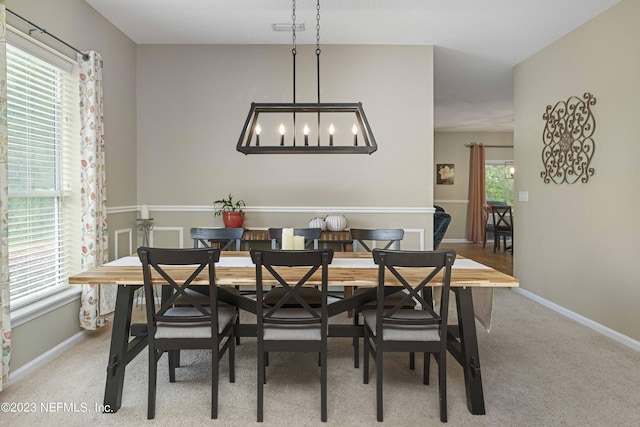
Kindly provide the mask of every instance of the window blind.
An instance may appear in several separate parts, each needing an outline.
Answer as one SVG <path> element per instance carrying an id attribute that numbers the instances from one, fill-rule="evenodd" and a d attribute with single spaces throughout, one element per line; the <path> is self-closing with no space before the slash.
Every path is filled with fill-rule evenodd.
<path id="1" fill-rule="evenodd" d="M 78 84 L 72 66 L 60 67 L 59 60 L 50 61 L 23 48 L 24 42 L 18 47 L 9 42 L 7 46 L 7 95 L 9 220 L 8 225 L 8 244 L 10 295 L 12 310 L 66 288 L 66 277 L 79 269 L 78 257 L 79 200 L 79 139 L 77 114 L 78 106 L 77 100 Z"/>

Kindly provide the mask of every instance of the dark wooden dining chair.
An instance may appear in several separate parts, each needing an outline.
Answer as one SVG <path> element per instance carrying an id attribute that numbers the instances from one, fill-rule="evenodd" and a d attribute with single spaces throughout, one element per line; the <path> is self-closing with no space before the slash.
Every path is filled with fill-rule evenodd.
<path id="1" fill-rule="evenodd" d="M 358 252 L 358 243 L 368 252 L 372 252 L 373 242 L 382 246 L 381 249 L 387 249 L 392 248 L 396 250 L 400 250 L 401 242 L 404 236 L 404 229 L 365 229 L 353 228 L 350 230 L 353 241 L 353 251 Z M 375 308 L 375 301 L 361 306 L 356 306 L 353 311 L 353 326 L 359 326 L 359 313 L 364 310 Z M 391 307 L 404 298 L 402 291 L 385 296 L 385 307 Z M 359 369 L 359 338 L 355 336 L 353 340 L 354 352 L 354 367 Z M 414 308 L 416 303 L 412 300 L 407 300 L 405 304 L 405 308 Z M 364 288 L 354 289 L 354 296 L 365 292 L 369 289 Z M 410 367 L 414 369 L 414 355 L 410 354 Z"/>
<path id="2" fill-rule="evenodd" d="M 208 228 L 194 227 L 190 229 L 190 236 L 193 241 L 193 248 L 204 247 L 215 247 L 219 248 L 223 251 L 230 250 L 240 251 L 240 245 L 244 230 L 243 228 Z"/>
<path id="3" fill-rule="evenodd" d="M 442 423 L 447 421 L 446 367 L 447 349 L 447 327 L 451 273 L 451 269 L 456 256 L 455 251 L 388 251 L 375 249 L 373 253 L 374 262 L 379 266 L 378 301 L 375 310 L 368 310 L 363 313 L 364 321 L 364 338 L 363 383 L 369 384 L 369 354 L 374 356 L 376 367 L 376 385 L 377 421 L 383 421 L 383 352 L 424 352 L 423 384 L 429 384 L 430 355 L 433 354 L 438 365 L 440 416 Z M 403 309 L 403 300 L 388 308 L 382 303 L 386 284 L 390 281 L 399 282 L 407 292 L 404 298 L 417 300 L 421 304 L 422 310 Z M 424 269 L 424 279 L 417 283 L 410 283 L 401 275 L 404 267 Z M 440 290 L 440 306 L 437 312 L 433 309 L 431 283 L 434 279 L 437 283 L 441 281 L 443 285 L 436 288 Z M 413 406 L 423 410 L 423 405 Z"/>
<path id="4" fill-rule="evenodd" d="M 305 244 L 304 242 L 305 249 L 318 249 L 318 241 L 321 235 L 322 231 L 320 228 L 294 228 L 294 236 L 303 236 L 305 239 Z M 272 249 L 281 249 L 282 241 L 282 228 L 268 228 L 269 237 L 272 242 Z"/>
<path id="5" fill-rule="evenodd" d="M 500 248 L 500 239 L 502 238 L 503 247 L 505 251 L 508 250 L 513 254 L 513 219 L 511 206 L 506 206 L 492 205 L 490 208 L 493 222 L 494 244 L 493 252 Z M 507 247 L 507 238 L 511 238 L 511 245 Z"/>
<path id="6" fill-rule="evenodd" d="M 266 381 L 266 355 L 270 352 L 315 352 L 319 354 L 320 364 L 321 399 L 321 421 L 327 422 L 327 343 L 328 321 L 327 302 L 328 280 L 328 267 L 333 257 L 333 249 L 288 251 L 251 249 L 251 256 L 256 268 L 257 346 L 258 371 L 257 386 L 257 422 L 263 422 L 264 385 Z M 321 303 L 319 307 L 311 307 L 300 294 L 306 282 L 319 270 L 320 280 Z M 265 281 L 272 281 L 272 277 L 285 291 L 280 299 L 273 304 L 267 304 L 264 299 L 265 293 Z M 286 308 L 292 300 L 296 302 L 297 308 Z"/>
<path id="7" fill-rule="evenodd" d="M 305 248 L 309 248 L 318 249 L 318 240 L 322 232 L 321 228 L 294 228 L 294 236 L 304 236 L 305 240 Z M 319 307 L 321 303 L 321 293 L 317 288 L 311 287 L 305 287 L 299 291 L 299 295 L 309 304 L 315 307 Z M 285 290 L 281 287 L 273 287 L 265 296 L 265 300 L 267 304 L 273 304 L 282 298 Z M 280 249 L 282 242 L 282 228 L 269 228 L 269 237 L 272 241 L 272 249 Z M 285 307 L 299 307 L 298 303 L 294 300 L 289 300 Z"/>
<path id="8" fill-rule="evenodd" d="M 484 228 L 483 245 L 485 249 L 488 235 L 491 235 L 495 240 L 494 231 L 494 226 L 493 219 L 491 213 L 491 206 L 497 205 L 498 206 L 507 206 L 507 202 L 497 201 L 487 201 L 483 207 L 483 214 L 485 226 Z"/>
<path id="9" fill-rule="evenodd" d="M 148 387 L 148 419 L 155 419 L 157 375 L 157 362 L 165 352 L 169 352 L 169 374 L 171 382 L 175 382 L 175 367 L 170 352 L 183 349 L 208 349 L 212 350 L 211 367 L 211 418 L 218 418 L 218 384 L 219 362 L 224 353 L 228 351 L 229 357 L 229 379 L 232 384 L 235 380 L 235 347 L 233 327 L 237 311 L 231 306 L 218 304 L 215 277 L 215 263 L 219 260 L 220 250 L 213 248 L 191 249 L 171 249 L 140 247 L 137 252 L 142 264 L 146 302 L 149 358 Z M 209 281 L 208 305 L 204 306 L 188 292 L 194 280 L 201 274 L 205 274 Z M 173 292 L 163 292 L 162 302 L 157 307 L 154 291 L 153 277 L 159 277 Z M 190 268 L 185 276 L 173 277 L 167 270 L 166 266 L 182 266 Z M 174 305 L 180 297 L 180 306 Z"/>
<path id="10" fill-rule="evenodd" d="M 218 248 L 222 251 L 232 250 L 239 251 L 244 231 L 242 227 L 236 228 L 212 228 L 194 227 L 190 229 L 190 236 L 193 242 L 193 248 L 204 247 L 211 247 Z M 200 303 L 204 305 L 208 305 L 208 297 L 206 292 L 207 288 L 195 287 L 187 292 L 193 293 L 194 298 L 199 296 L 194 292 L 200 292 Z M 230 287 L 226 287 L 232 292 L 239 294 L 243 293 L 237 286 L 232 291 Z M 240 324 L 240 316 L 239 309 L 236 308 L 237 313 L 236 322 Z M 236 335 L 236 344 L 240 345 L 240 337 Z M 253 291 L 245 291 L 244 294 L 253 294 Z M 178 365 L 179 363 L 179 353 L 176 354 Z"/>

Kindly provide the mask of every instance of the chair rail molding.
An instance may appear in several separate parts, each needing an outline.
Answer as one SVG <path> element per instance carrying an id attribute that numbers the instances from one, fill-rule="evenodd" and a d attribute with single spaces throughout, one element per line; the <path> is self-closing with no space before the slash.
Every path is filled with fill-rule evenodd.
<path id="1" fill-rule="evenodd" d="M 248 206 L 242 209 L 248 212 L 277 213 L 309 213 L 316 214 L 319 212 L 330 214 L 335 213 L 392 214 L 433 214 L 436 210 L 432 207 L 351 207 L 299 206 Z M 201 212 L 214 213 L 214 208 L 210 205 L 149 205 L 149 210 L 160 212 Z M 107 214 L 133 213 L 140 211 L 140 205 L 128 206 L 108 207 Z M 453 203 L 468 203 L 468 201 L 435 201 L 434 203 L 442 202 Z"/>

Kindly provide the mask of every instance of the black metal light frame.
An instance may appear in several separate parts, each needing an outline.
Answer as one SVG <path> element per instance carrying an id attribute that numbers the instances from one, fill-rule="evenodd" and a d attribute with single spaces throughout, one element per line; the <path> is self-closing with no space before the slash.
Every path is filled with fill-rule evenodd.
<path id="1" fill-rule="evenodd" d="M 337 154 L 371 154 L 377 150 L 377 145 L 361 103 L 252 103 L 240 137 L 237 144 L 237 150 L 245 154 L 295 154 L 314 153 Z M 358 126 L 362 131 L 364 145 L 355 146 L 313 145 L 259 146 L 252 143 L 259 114 L 280 113 L 328 113 L 351 113 L 355 115 Z M 295 128 L 294 130 L 294 142 L 295 140 Z"/>

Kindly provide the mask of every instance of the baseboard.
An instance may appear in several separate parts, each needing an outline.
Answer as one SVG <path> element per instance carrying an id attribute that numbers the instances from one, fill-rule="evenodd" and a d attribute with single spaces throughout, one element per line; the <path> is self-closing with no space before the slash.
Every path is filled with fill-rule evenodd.
<path id="1" fill-rule="evenodd" d="M 471 242 L 466 239 L 461 238 L 459 239 L 443 239 L 442 243 L 474 243 L 472 242 Z"/>
<path id="2" fill-rule="evenodd" d="M 514 291 L 530 299 L 539 303 L 548 308 L 598 332 L 632 349 L 636 351 L 640 351 L 640 342 L 609 328 L 572 311 L 521 288 L 513 288 Z"/>
<path id="3" fill-rule="evenodd" d="M 84 330 L 77 333 L 26 364 L 19 368 L 10 372 L 9 380 L 6 386 L 8 387 L 24 378 L 47 363 L 53 360 L 69 349 L 83 341 L 91 331 L 84 331 Z"/>

